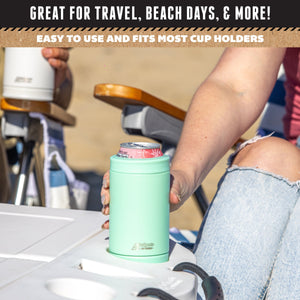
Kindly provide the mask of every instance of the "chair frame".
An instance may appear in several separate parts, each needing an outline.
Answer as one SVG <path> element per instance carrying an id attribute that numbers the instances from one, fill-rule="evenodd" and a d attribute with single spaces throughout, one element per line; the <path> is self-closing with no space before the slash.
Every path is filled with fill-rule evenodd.
<path id="1" fill-rule="evenodd" d="M 43 139 L 41 125 L 35 120 L 31 120 L 28 113 L 33 112 L 40 113 L 50 118 L 67 126 L 75 126 L 76 122 L 76 118 L 54 103 L 53 102 L 37 101 L 36 101 L 2 98 L 0 106 L 4 113 L 4 119 L 11 113 L 15 114 L 16 118 L 29 118 L 28 127 L 28 136 L 16 136 L 23 142 L 23 151 L 20 160 L 20 166 L 12 192 L 10 199 L 16 205 L 20 205 L 25 204 L 26 193 L 30 174 L 33 171 L 37 185 L 37 188 L 39 200 L 39 205 L 45 206 L 45 190 L 43 178 L 43 164 L 40 152 L 40 148 Z M 3 136 L 5 140 L 7 136 Z"/>

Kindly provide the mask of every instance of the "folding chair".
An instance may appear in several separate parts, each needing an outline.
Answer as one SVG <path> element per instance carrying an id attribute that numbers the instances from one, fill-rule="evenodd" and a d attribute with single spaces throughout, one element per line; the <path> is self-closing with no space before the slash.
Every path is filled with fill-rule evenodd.
<path id="1" fill-rule="evenodd" d="M 38 200 L 28 204 L 66 208 L 85 208 L 79 203 L 71 203 L 82 197 L 86 201 L 85 197 L 79 190 L 83 190 L 83 193 L 88 193 L 88 186 L 84 183 L 79 182 L 75 179 L 74 175 L 65 162 L 65 147 L 63 137 L 63 125 L 74 126 L 76 122 L 76 118 L 52 102 L 23 100 L 17 99 L 3 99 L 1 101 L 1 108 L 4 112 L 2 119 L 2 135 L 5 140 L 13 137 L 18 140 L 17 148 L 19 148 L 18 155 L 19 157 L 17 162 L 19 170 L 16 176 L 11 175 L 11 179 L 15 177 L 13 190 L 9 201 L 16 205 L 25 204 L 31 198 Z M 40 147 L 43 143 L 44 147 L 44 162 L 41 154 Z M 30 190 L 34 194 L 30 195 Z"/>

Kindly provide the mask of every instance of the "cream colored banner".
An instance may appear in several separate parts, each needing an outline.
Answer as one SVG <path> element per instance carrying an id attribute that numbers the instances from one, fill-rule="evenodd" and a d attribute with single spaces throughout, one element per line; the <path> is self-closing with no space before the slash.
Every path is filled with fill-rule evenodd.
<path id="1" fill-rule="evenodd" d="M 300 28 L 250 28 L 39 28 L 4 28 L 0 29 L 0 46 L 5 47 L 28 47 L 32 46 L 43 47 L 49 47 L 53 46 L 62 47 L 228 47 L 237 46 L 255 47 L 300 47 Z"/>

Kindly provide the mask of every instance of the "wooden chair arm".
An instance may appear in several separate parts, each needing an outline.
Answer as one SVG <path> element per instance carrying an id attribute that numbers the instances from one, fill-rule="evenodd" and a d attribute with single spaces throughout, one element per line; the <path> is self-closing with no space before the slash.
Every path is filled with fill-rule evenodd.
<path id="1" fill-rule="evenodd" d="M 123 85 L 115 84 L 97 84 L 94 89 L 94 97 L 98 99 L 114 106 L 122 109 L 126 105 L 141 105 L 145 106 L 147 105 L 157 109 L 178 119 L 183 121 L 187 112 L 162 100 L 140 89 Z"/>
<path id="2" fill-rule="evenodd" d="M 75 126 L 76 122 L 76 118 L 72 115 L 68 113 L 62 108 L 54 103 L 50 102 L 40 101 L 34 101 L 14 99 L 10 99 L 2 98 L 1 101 L 1 109 L 4 111 L 27 112 L 35 112 L 43 114 L 50 118 L 62 123 L 64 125 L 71 126 Z"/>

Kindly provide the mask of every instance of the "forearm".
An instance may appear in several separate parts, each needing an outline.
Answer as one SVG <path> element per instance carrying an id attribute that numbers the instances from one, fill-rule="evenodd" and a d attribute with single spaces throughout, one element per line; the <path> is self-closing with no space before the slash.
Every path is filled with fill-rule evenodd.
<path id="1" fill-rule="evenodd" d="M 180 193 L 177 198 L 185 201 L 201 183 L 208 173 L 217 162 L 243 133 L 251 126 L 261 113 L 277 78 L 278 71 L 286 49 L 274 48 L 227 48 L 216 67 L 204 83 L 198 89 L 193 98 L 186 117 L 182 133 L 171 168 L 174 179 L 173 189 L 174 193 Z M 177 203 L 175 198 L 172 202 Z"/>
<path id="2" fill-rule="evenodd" d="M 208 80 L 200 87 L 194 96 L 187 114 L 182 133 L 172 164 L 172 170 L 183 170 L 195 189 L 201 183 L 211 169 L 217 162 L 251 124 L 258 113 L 254 113 L 246 119 L 239 116 L 244 115 L 238 110 L 242 109 L 240 95 L 219 83 Z"/>

